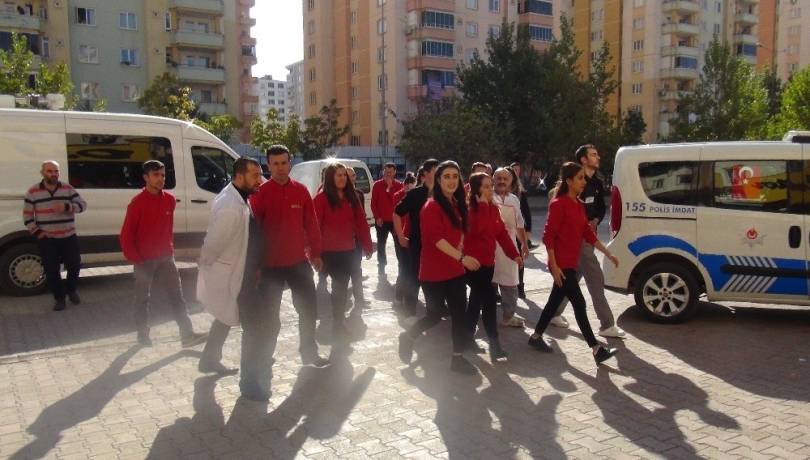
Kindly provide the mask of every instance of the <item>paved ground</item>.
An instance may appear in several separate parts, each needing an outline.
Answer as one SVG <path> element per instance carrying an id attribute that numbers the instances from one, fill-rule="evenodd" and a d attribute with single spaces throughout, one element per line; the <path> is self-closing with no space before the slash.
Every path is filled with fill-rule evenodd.
<path id="1" fill-rule="evenodd" d="M 619 325 L 628 332 L 628 340 L 610 340 L 621 352 L 606 366 L 596 367 L 578 330 L 549 329 L 555 351 L 552 355 L 539 354 L 525 345 L 530 330 L 502 329 L 502 342 L 510 355 L 506 361 L 492 363 L 487 355 L 469 356 L 481 374 L 470 378 L 449 372 L 449 321 L 442 323 L 416 342 L 414 363 L 406 367 L 396 358 L 396 339 L 402 327 L 390 308 L 391 286 L 372 276 L 365 287 L 374 305 L 349 326 L 362 336 L 349 356 L 334 356 L 334 364 L 324 369 L 301 367 L 297 352 L 297 318 L 286 292 L 271 402 L 266 405 L 239 400 L 238 377 L 203 376 L 195 370 L 201 348 L 181 352 L 177 329 L 161 299 L 154 309 L 153 348 L 137 347 L 131 323 L 132 272 L 120 269 L 96 270 L 80 282 L 84 303 L 60 313 L 50 311 L 51 301 L 47 296 L 23 299 L 0 296 L 0 458 L 488 458 L 642 458 L 788 458 L 810 458 L 810 354 L 806 347 L 810 321 L 807 312 L 742 308 L 704 303 L 692 321 L 680 326 L 661 326 L 646 321 L 625 296 L 608 294 Z M 526 273 L 529 300 L 521 301 L 519 313 L 535 324 L 552 283 L 537 249 Z M 225 348 L 225 360 L 238 364 L 241 331 L 232 331 Z M 206 331 L 212 318 L 196 303 L 189 303 L 195 328 Z M 329 353 L 331 337 L 326 318 L 316 334 L 323 352 Z M 197 270 L 182 270 L 186 291 L 191 299 Z M 321 291 L 321 317 L 329 318 L 326 298 Z M 363 263 L 366 274 L 377 274 L 373 260 Z M 395 280 L 394 267 L 388 266 L 387 281 Z M 565 316 L 574 324 L 571 310 Z"/>

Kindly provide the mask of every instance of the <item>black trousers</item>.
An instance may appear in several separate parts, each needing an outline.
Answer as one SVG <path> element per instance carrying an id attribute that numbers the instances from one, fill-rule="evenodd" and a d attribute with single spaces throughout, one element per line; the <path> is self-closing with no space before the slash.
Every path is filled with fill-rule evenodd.
<path id="1" fill-rule="evenodd" d="M 381 268 L 387 265 L 386 245 L 389 234 L 397 245 L 398 243 L 394 231 L 393 222 L 383 222 L 382 226 L 375 225 L 377 240 L 377 253 L 378 263 Z"/>
<path id="2" fill-rule="evenodd" d="M 398 263 L 398 273 L 395 285 L 395 299 L 400 301 L 404 300 L 410 276 L 410 252 L 408 248 L 402 247 L 399 243 L 397 238 L 394 237 L 396 254 Z"/>
<path id="3" fill-rule="evenodd" d="M 79 242 L 76 234 L 65 238 L 41 238 L 37 240 L 47 284 L 55 300 L 64 300 L 67 293 L 74 293 L 77 287 L 81 262 Z M 61 264 L 65 265 L 67 275 L 64 286 L 61 277 L 60 268 Z"/>
<path id="4" fill-rule="evenodd" d="M 408 276 L 403 297 L 403 312 L 408 316 L 415 316 L 416 312 L 416 307 L 418 300 L 419 291 L 421 284 L 418 278 L 420 266 L 421 252 L 422 247 L 421 242 L 415 242 L 410 240 L 408 248 L 402 248 L 408 251 L 408 264 L 407 268 Z"/>
<path id="5" fill-rule="evenodd" d="M 313 270 L 306 259 L 294 265 L 281 267 L 263 268 L 261 277 L 260 292 L 264 302 L 268 306 L 271 324 L 270 333 L 271 350 L 275 350 L 280 329 L 280 305 L 285 283 L 291 288 L 293 305 L 299 315 L 299 337 L 300 341 L 299 350 L 302 355 L 317 352 L 317 344 L 315 338 L 317 311 L 316 289 L 313 279 Z"/>
<path id="6" fill-rule="evenodd" d="M 364 301 L 364 293 L 362 276 L 362 260 L 363 254 L 362 247 L 357 242 L 354 252 L 350 277 L 351 281 L 353 294 L 355 302 L 359 302 Z"/>
<path id="7" fill-rule="evenodd" d="M 332 278 L 331 292 L 333 329 L 339 325 L 343 324 L 345 317 L 346 306 L 348 298 L 348 285 L 354 262 L 355 254 L 355 249 L 344 251 L 323 251 L 322 256 L 324 271 Z"/>
<path id="8" fill-rule="evenodd" d="M 479 317 L 479 313 L 483 314 L 483 324 L 488 338 L 492 341 L 497 341 L 498 337 L 496 317 L 496 297 L 495 288 L 492 282 L 494 271 L 494 266 L 486 266 L 482 265 L 478 270 L 474 271 L 467 270 L 465 277 L 466 283 L 470 288 L 469 299 L 467 309 L 467 318 L 470 331 L 474 333 Z"/>
<path id="9" fill-rule="evenodd" d="M 578 282 L 576 269 L 562 269 L 565 278 L 561 286 L 554 284 L 536 327 L 535 333 L 542 334 L 548 326 L 551 320 L 556 314 L 557 309 L 562 301 L 567 297 L 573 307 L 576 321 L 580 330 L 589 346 L 592 347 L 598 344 L 591 327 L 587 316 L 586 303 Z"/>
<path id="10" fill-rule="evenodd" d="M 409 337 L 415 337 L 436 325 L 441 321 L 445 311 L 445 302 L 450 311 L 452 320 L 452 340 L 454 353 L 462 353 L 473 340 L 470 330 L 467 324 L 466 307 L 466 299 L 465 276 L 460 276 L 448 280 L 437 282 L 422 282 L 422 288 L 425 295 L 426 311 L 427 315 L 419 319 L 409 331 Z"/>

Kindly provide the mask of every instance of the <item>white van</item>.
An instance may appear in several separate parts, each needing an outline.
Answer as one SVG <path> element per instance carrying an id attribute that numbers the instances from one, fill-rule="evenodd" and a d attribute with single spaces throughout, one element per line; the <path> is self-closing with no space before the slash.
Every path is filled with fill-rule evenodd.
<path id="1" fill-rule="evenodd" d="M 365 211 L 368 223 L 372 225 L 374 221 L 371 209 L 371 197 L 373 181 L 370 171 L 366 164 L 361 161 L 353 159 L 337 158 L 308 161 L 296 164 L 292 168 L 290 175 L 291 178 L 305 185 L 308 189 L 312 197 L 318 192 L 322 183 L 323 172 L 330 163 L 339 162 L 348 168 L 352 168 L 356 174 L 356 188 L 365 194 Z"/>
<path id="2" fill-rule="evenodd" d="M 620 259 L 619 267 L 603 263 L 606 289 L 635 294 L 636 305 L 654 321 L 668 323 L 683 322 L 695 312 L 700 295 L 705 293 L 707 300 L 800 305 L 810 305 L 810 151 L 810 133 L 792 132 L 780 142 L 730 142 L 654 145 L 621 148 L 616 155 L 611 202 L 611 228 L 613 236 L 607 248 Z"/>
<path id="3" fill-rule="evenodd" d="M 118 237 L 129 202 L 144 186 L 140 165 L 147 160 L 156 159 L 167 165 L 165 189 L 175 195 L 178 202 L 174 224 L 175 253 L 178 258 L 197 257 L 205 234 L 213 199 L 229 182 L 233 164 L 238 155 L 212 134 L 189 122 L 150 116 L 83 112 L 0 109 L 0 152 L 3 167 L 0 171 L 0 288 L 12 295 L 34 295 L 45 291 L 44 274 L 35 241 L 24 227 L 22 216 L 23 199 L 27 190 L 42 179 L 40 173 L 42 161 L 55 160 L 60 164 L 60 180 L 72 184 L 87 203 L 88 211 L 76 215 L 76 228 L 80 243 L 83 267 L 126 263 L 120 248 Z"/>

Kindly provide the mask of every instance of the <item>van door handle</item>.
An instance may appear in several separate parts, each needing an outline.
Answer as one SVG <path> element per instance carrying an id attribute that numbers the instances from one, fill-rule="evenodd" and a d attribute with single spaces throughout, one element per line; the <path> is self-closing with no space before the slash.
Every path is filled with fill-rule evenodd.
<path id="1" fill-rule="evenodd" d="M 192 199 L 191 202 L 194 203 L 203 204 L 208 202 L 208 200 L 198 199 Z"/>
<path id="2" fill-rule="evenodd" d="M 792 248 L 799 248 L 801 241 L 801 230 L 799 226 L 791 226 L 789 229 L 789 236 L 788 234 L 789 242 L 789 246 Z"/>

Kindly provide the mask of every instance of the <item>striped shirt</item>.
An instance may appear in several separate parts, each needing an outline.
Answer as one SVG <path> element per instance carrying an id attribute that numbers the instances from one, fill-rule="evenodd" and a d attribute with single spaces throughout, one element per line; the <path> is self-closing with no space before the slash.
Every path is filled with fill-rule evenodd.
<path id="1" fill-rule="evenodd" d="M 23 220 L 27 229 L 35 236 L 45 231 L 55 238 L 65 238 L 75 234 L 74 214 L 82 212 L 87 208 L 86 203 L 71 185 L 57 182 L 56 189 L 52 192 L 46 189 L 43 180 L 28 190 L 25 196 L 23 211 Z M 61 211 L 54 211 L 54 205 L 58 203 L 62 203 L 65 208 Z"/>

